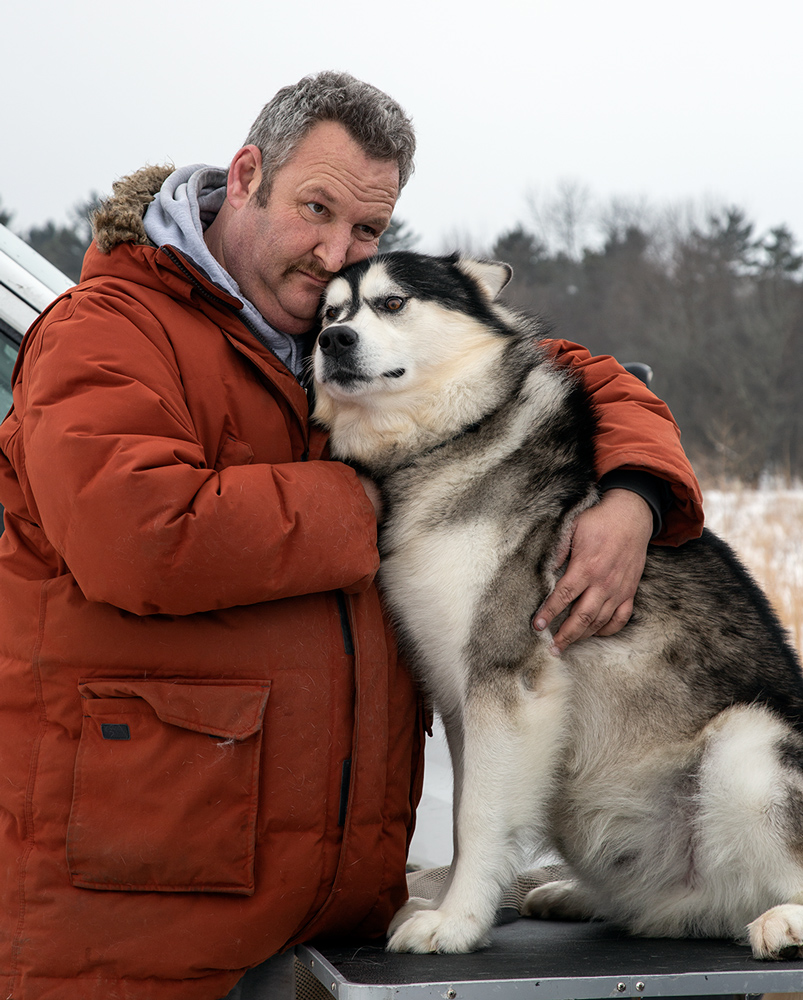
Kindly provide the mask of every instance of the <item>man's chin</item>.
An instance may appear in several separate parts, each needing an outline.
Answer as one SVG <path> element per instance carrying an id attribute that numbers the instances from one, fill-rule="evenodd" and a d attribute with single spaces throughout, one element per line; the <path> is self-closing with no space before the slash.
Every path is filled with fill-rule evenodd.
<path id="1" fill-rule="evenodd" d="M 280 320 L 277 316 L 274 320 L 269 316 L 265 316 L 266 320 L 278 330 L 291 335 L 306 334 L 312 327 L 317 317 L 321 294 L 321 289 L 311 293 L 303 295 L 298 293 L 284 298 L 279 304 L 282 316 Z M 310 287 L 308 282 L 306 287 Z"/>
<path id="2" fill-rule="evenodd" d="M 291 335 L 304 334 L 311 329 L 316 319 L 322 293 L 325 286 L 323 281 L 314 281 L 296 267 L 286 271 L 278 288 L 271 292 L 266 289 L 261 303 L 254 302 L 268 323 L 276 330 Z"/>

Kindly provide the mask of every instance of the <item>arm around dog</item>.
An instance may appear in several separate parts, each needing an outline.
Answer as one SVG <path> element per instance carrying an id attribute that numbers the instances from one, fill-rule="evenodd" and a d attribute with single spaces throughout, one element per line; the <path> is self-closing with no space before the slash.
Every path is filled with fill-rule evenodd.
<path id="1" fill-rule="evenodd" d="M 636 490 L 617 488 L 605 490 L 600 504 L 582 513 L 574 523 L 572 538 L 558 558 L 559 565 L 569 560 L 558 586 L 534 615 L 533 626 L 538 632 L 547 628 L 554 618 L 571 606 L 571 612 L 554 636 L 555 653 L 564 651 L 571 642 L 594 635 L 611 636 L 627 624 L 644 567 L 648 542 L 677 545 L 700 535 L 704 523 L 700 488 L 680 444 L 680 432 L 667 406 L 609 356 L 594 357 L 585 349 L 562 340 L 552 342 L 555 359 L 581 371 L 596 408 L 599 422 L 596 443 L 597 472 L 600 478 L 620 470 L 632 470 L 668 483 L 674 502 L 662 514 L 655 538 L 653 507 Z"/>
<path id="2" fill-rule="evenodd" d="M 598 425 L 595 443 L 597 474 L 599 479 L 617 470 L 630 470 L 649 474 L 667 483 L 672 491 L 673 503 L 663 516 L 660 530 L 653 540 L 656 544 L 677 545 L 701 535 L 704 521 L 701 491 L 695 475 L 680 443 L 680 431 L 667 405 L 610 356 L 592 356 L 587 349 L 565 340 L 546 341 L 556 361 L 567 365 L 581 373 L 596 410 Z"/>

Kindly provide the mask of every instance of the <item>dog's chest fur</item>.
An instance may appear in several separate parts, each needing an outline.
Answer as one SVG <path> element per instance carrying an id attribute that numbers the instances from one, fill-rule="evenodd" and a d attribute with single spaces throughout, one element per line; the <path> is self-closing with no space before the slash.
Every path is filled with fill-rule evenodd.
<path id="1" fill-rule="evenodd" d="M 537 489 L 539 477 L 562 475 L 551 460 L 553 436 L 573 437 L 577 416 L 567 404 L 573 383 L 549 362 L 540 360 L 507 403 L 461 435 L 403 464 L 381 480 L 387 514 L 380 533 L 380 582 L 427 685 L 458 693 L 473 662 L 465 652 L 487 603 L 498 600 L 500 589 L 515 591 L 514 603 L 521 606 L 517 621 L 528 628 L 529 618 L 554 582 L 551 560 L 565 524 L 596 498 L 589 471 L 573 465 L 558 499 Z M 547 557 L 539 568 L 527 554 L 536 531 L 539 536 L 536 547 L 543 550 L 543 536 L 548 535 Z M 501 632 L 507 626 L 496 618 L 488 627 Z"/>

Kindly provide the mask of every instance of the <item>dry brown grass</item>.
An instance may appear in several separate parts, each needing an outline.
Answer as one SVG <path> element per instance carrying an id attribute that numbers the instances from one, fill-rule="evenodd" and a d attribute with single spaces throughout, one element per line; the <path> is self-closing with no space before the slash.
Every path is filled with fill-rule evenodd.
<path id="1" fill-rule="evenodd" d="M 704 493 L 707 524 L 729 542 L 765 590 L 783 623 L 787 627 L 798 650 L 803 649 L 803 485 L 764 487 L 756 490 L 737 485 L 723 488 L 706 489 Z"/>

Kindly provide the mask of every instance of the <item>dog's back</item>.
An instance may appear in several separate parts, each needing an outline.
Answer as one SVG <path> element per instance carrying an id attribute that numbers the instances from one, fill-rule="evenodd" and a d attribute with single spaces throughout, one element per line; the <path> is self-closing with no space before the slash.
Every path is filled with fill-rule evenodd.
<path id="1" fill-rule="evenodd" d="M 559 659 L 530 625 L 532 613 L 555 584 L 554 556 L 574 517 L 596 499 L 592 443 L 594 418 L 580 383 L 554 363 L 537 343 L 538 329 L 493 303 L 503 279 L 496 265 L 399 255 L 361 267 L 332 285 L 316 361 L 320 416 L 330 425 L 335 456 L 358 461 L 381 485 L 386 512 L 381 538 L 381 583 L 419 675 L 444 718 L 455 770 L 456 858 L 444 895 L 433 907 L 414 900 L 395 918 L 391 949 L 467 951 L 485 940 L 501 889 L 529 844 L 558 847 L 577 880 L 536 890 L 526 904 L 533 915 L 609 916 L 640 934 L 739 935 L 750 920 L 755 954 L 777 954 L 803 933 L 803 909 L 795 898 L 803 888 L 803 688 L 797 658 L 761 593 L 726 547 L 710 534 L 677 550 L 652 547 L 630 624 L 615 637 L 577 642 Z"/>

